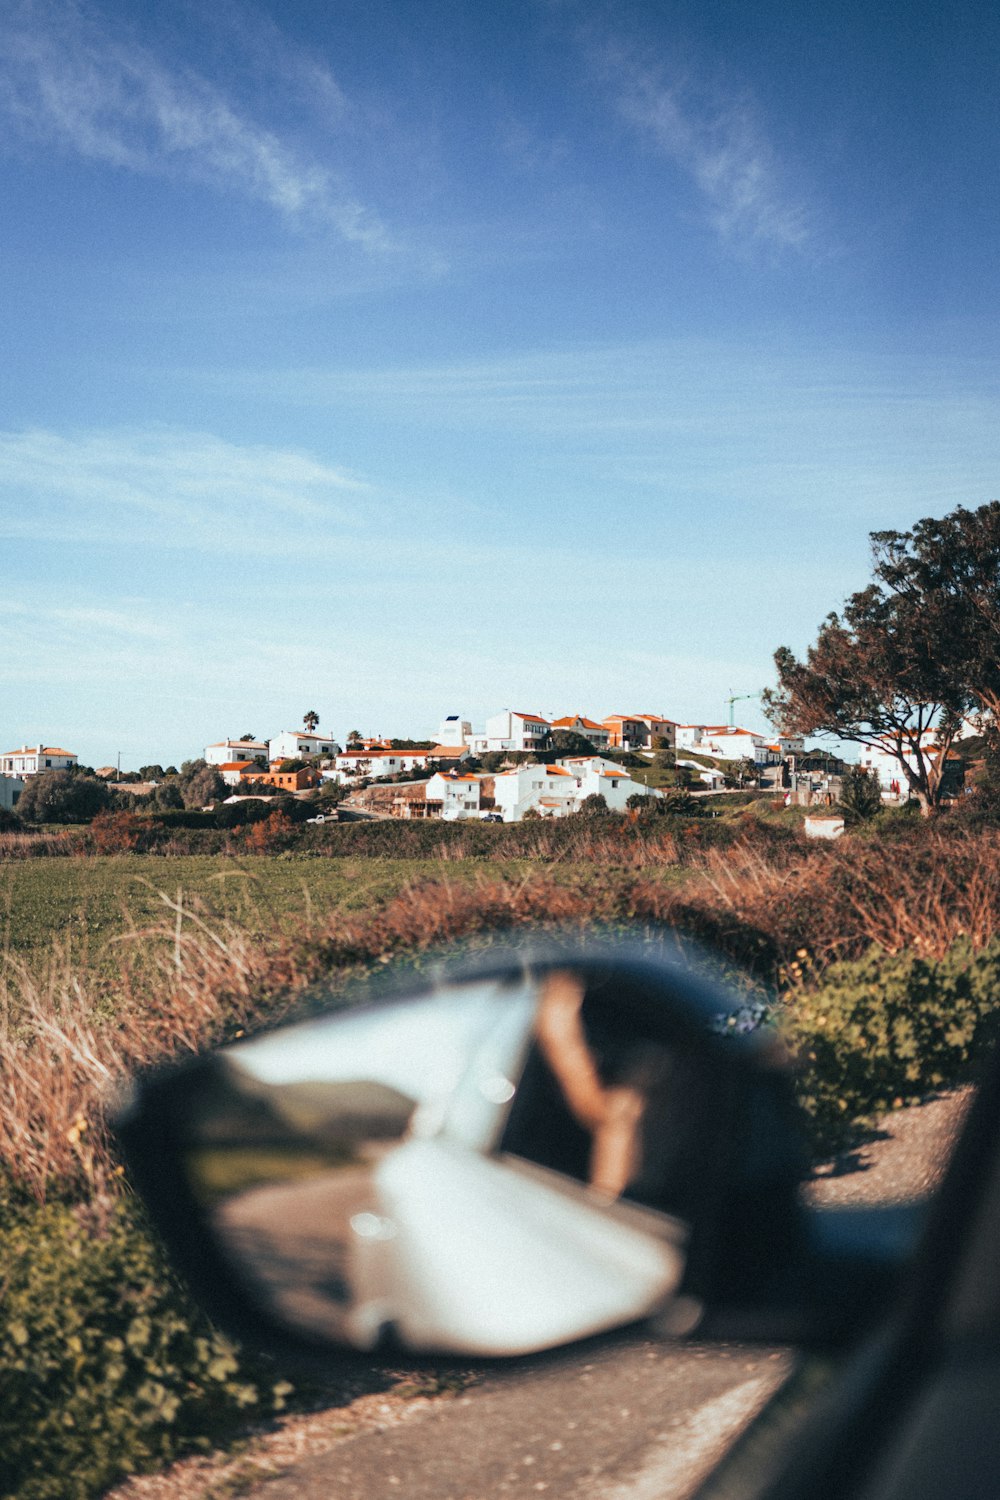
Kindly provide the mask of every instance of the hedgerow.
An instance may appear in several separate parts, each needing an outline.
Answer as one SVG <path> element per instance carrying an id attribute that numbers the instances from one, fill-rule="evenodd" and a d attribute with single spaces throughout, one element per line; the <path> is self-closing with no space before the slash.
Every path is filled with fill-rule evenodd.
<path id="1" fill-rule="evenodd" d="M 844 1144 L 859 1127 L 893 1108 L 918 1101 L 931 1092 L 970 1080 L 1000 1034 L 1000 942 L 978 952 L 963 938 L 940 958 L 924 958 L 911 951 L 892 954 L 874 948 L 859 960 L 829 966 L 817 988 L 807 989 L 808 959 L 804 949 L 797 982 L 780 1007 L 778 1024 L 800 1061 L 798 1090 L 816 1150 L 824 1154 Z"/>
<path id="2" fill-rule="evenodd" d="M 21 1204 L 7 1191 L 0 1234 L 0 1493 L 7 1500 L 90 1500 L 122 1475 L 162 1464 L 185 1451 L 207 1449 L 246 1424 L 248 1416 L 280 1412 L 292 1387 L 262 1360 L 252 1363 L 206 1321 L 174 1278 L 131 1200 L 106 1205 L 103 1212 L 63 1203 Z"/>

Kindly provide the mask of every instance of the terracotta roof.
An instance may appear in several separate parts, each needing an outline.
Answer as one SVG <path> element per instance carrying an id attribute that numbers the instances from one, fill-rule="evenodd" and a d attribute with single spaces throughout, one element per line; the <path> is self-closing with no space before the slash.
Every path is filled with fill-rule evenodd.
<path id="1" fill-rule="evenodd" d="M 252 760 L 246 761 L 221 763 L 217 768 L 221 771 L 227 771 L 244 770 L 256 766 L 256 762 Z"/>
<path id="2" fill-rule="evenodd" d="M 55 755 L 77 759 L 76 754 L 61 748 L 53 747 L 22 746 L 17 749 L 3 753 L 11 756 L 30 754 Z"/>
<path id="3" fill-rule="evenodd" d="M 468 750 L 468 746 L 449 746 L 438 745 L 425 752 L 430 758 L 444 759 L 442 758 L 455 758 L 467 754 Z"/>
<path id="4" fill-rule="evenodd" d="M 531 720 L 548 726 L 549 722 L 543 715 L 535 713 L 527 713 L 516 711 L 511 711 L 513 717 L 517 717 L 523 720 Z"/>

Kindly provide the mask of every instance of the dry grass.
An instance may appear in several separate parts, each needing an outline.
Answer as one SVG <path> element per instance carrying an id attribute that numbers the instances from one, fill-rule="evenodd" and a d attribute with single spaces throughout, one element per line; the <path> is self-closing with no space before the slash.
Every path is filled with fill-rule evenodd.
<path id="1" fill-rule="evenodd" d="M 40 1202 L 53 1191 L 100 1201 L 112 1193 L 119 1173 L 105 1125 L 108 1102 L 130 1073 L 198 1050 L 288 1013 L 304 989 L 322 975 L 340 974 L 402 952 L 417 951 L 484 931 L 554 922 L 573 923 L 594 917 L 595 900 L 536 875 L 519 881 L 486 878 L 474 883 L 435 882 L 402 892 L 373 915 L 338 917 L 303 938 L 265 950 L 235 923 L 211 923 L 182 896 L 160 891 L 164 921 L 128 936 L 145 948 L 141 983 L 129 967 L 125 943 L 119 980 L 112 992 L 76 968 L 67 950 L 56 947 L 42 973 L 12 959 L 0 983 L 0 1163 L 14 1181 Z"/>
<path id="2" fill-rule="evenodd" d="M 163 921 L 128 935 L 116 984 L 109 989 L 75 968 L 67 949 L 57 949 L 42 971 L 11 961 L 0 984 L 0 1165 L 39 1201 L 53 1190 L 98 1197 L 113 1190 L 117 1169 L 104 1126 L 106 1102 L 117 1084 L 134 1070 L 192 1052 L 286 1014 L 314 982 L 488 931 L 627 920 L 651 921 L 681 928 L 776 984 L 808 953 L 810 975 L 818 978 L 829 961 L 861 954 L 872 944 L 894 953 L 908 947 L 929 958 L 941 957 L 959 936 L 981 948 L 1000 935 L 1000 834 L 990 831 L 959 837 L 930 832 L 907 842 L 865 843 L 852 839 L 821 848 L 801 845 L 764 851 L 754 839 L 694 856 L 689 880 L 680 887 L 640 874 L 575 887 L 534 871 L 523 877 L 438 880 L 408 888 L 374 910 L 357 915 L 339 913 L 296 940 L 263 947 L 235 923 L 210 921 L 181 895 L 162 892 Z M 142 968 L 128 964 L 129 943 L 142 947 Z"/>

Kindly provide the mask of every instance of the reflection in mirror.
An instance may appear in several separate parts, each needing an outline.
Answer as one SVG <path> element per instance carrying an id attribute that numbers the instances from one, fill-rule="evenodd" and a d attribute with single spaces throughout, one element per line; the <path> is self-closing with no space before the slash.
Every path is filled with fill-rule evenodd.
<path id="1" fill-rule="evenodd" d="M 615 992 L 564 968 L 534 977 L 456 985 L 405 1003 L 336 1016 L 232 1047 L 217 1056 L 195 1098 L 185 1102 L 186 1164 L 191 1185 L 235 1272 L 261 1305 L 303 1333 L 367 1350 L 388 1339 L 412 1351 L 496 1354 L 530 1352 L 645 1317 L 666 1304 L 681 1280 L 692 1134 L 704 1107 L 697 1068 L 680 1043 L 642 1032 L 619 1008 Z"/>

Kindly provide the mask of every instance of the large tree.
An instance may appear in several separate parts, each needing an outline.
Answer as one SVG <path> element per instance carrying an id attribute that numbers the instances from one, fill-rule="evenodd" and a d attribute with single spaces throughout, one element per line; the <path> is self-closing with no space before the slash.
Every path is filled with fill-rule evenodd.
<path id="1" fill-rule="evenodd" d="M 816 733 L 882 749 L 895 758 L 901 775 L 926 816 L 940 806 L 946 757 L 969 705 L 969 692 L 948 648 L 942 647 L 938 623 L 908 592 L 890 589 L 882 580 L 849 597 L 841 614 L 828 615 L 803 663 L 785 646 L 775 653 L 779 687 L 764 694 L 766 711 L 783 733 L 807 735 Z"/>
<path id="2" fill-rule="evenodd" d="M 85 822 L 108 807 L 111 800 L 111 793 L 104 782 L 71 770 L 51 770 L 27 777 L 25 787 L 17 806 L 18 813 L 23 819 L 34 822 Z"/>
<path id="3" fill-rule="evenodd" d="M 315 732 L 319 722 L 319 715 L 313 710 L 309 710 L 303 717 L 303 722 L 305 730 L 311 734 Z"/>
<path id="4" fill-rule="evenodd" d="M 994 501 L 972 510 L 961 506 L 941 519 L 924 518 L 908 532 L 882 531 L 871 534 L 875 577 L 884 592 L 904 602 L 921 616 L 924 631 L 934 637 L 936 657 L 964 687 L 972 708 L 979 716 L 984 733 L 995 742 L 1000 738 L 1000 502 Z"/>

